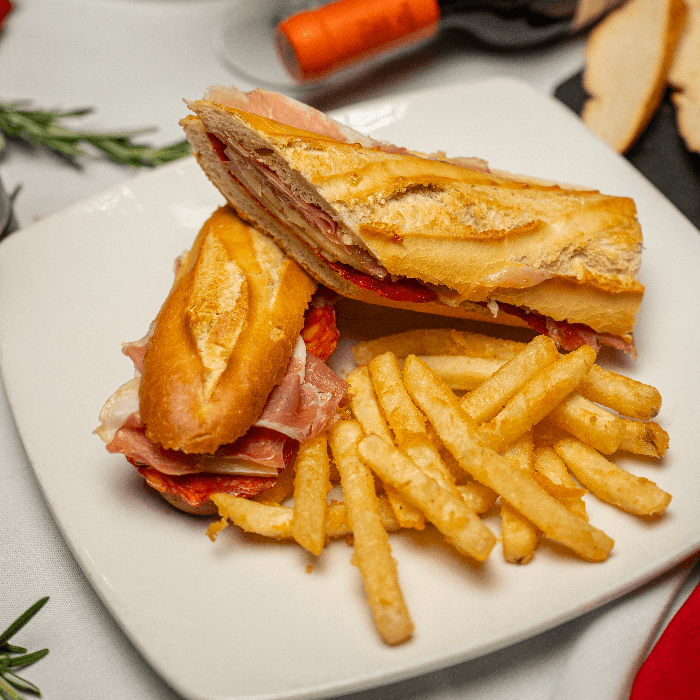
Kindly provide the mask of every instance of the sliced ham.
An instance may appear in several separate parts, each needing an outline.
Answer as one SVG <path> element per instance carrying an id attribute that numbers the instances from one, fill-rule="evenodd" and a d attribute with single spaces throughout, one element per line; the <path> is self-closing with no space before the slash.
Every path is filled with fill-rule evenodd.
<path id="1" fill-rule="evenodd" d="M 236 442 L 222 447 L 213 454 L 189 454 L 179 451 L 166 449 L 150 441 L 146 435 L 144 426 L 125 425 L 117 430 L 114 437 L 107 445 L 107 450 L 112 453 L 124 454 L 129 461 L 139 466 L 149 466 L 164 474 L 175 476 L 204 473 L 251 474 L 261 476 L 276 476 L 285 466 L 284 453 L 290 438 L 274 431 L 261 428 L 254 428 Z"/>
<path id="2" fill-rule="evenodd" d="M 347 386 L 323 361 L 308 352 L 301 360 L 296 350 L 289 365 L 293 370 L 286 375 L 281 384 L 276 387 L 271 394 L 262 414 L 255 425 L 272 429 L 299 441 L 310 439 L 334 422 L 336 408 L 345 393 Z M 304 341 L 300 340 L 303 350 L 305 350 Z"/>
<path id="3" fill-rule="evenodd" d="M 122 453 L 135 463 L 152 466 L 165 474 L 178 475 L 206 472 L 216 473 L 274 475 L 284 467 L 283 454 L 288 440 L 299 441 L 314 437 L 333 422 L 337 407 L 345 393 L 347 386 L 323 361 L 307 351 L 305 343 L 300 336 L 284 377 L 271 394 L 261 416 L 246 434 L 233 443 L 223 446 L 212 455 L 196 455 L 165 449 L 149 441 L 138 415 L 138 401 L 139 375 L 122 386 L 107 402 L 100 415 L 101 426 L 95 431 L 107 444 L 108 452 Z"/>
<path id="4" fill-rule="evenodd" d="M 504 313 L 514 315 L 526 322 L 528 326 L 539 333 L 547 335 L 553 339 L 559 348 L 566 351 L 574 350 L 583 345 L 588 345 L 598 352 L 601 345 L 606 345 L 621 351 L 636 360 L 637 354 L 636 347 L 633 341 L 629 342 L 620 337 L 605 333 L 600 333 L 583 324 L 574 324 L 564 321 L 556 321 L 549 317 L 508 304 L 498 303 L 498 310 Z"/>
<path id="5" fill-rule="evenodd" d="M 317 109 L 284 95 L 259 88 L 246 93 L 233 86 L 216 85 L 209 88 L 204 95 L 203 99 L 236 109 L 243 110 L 259 116 L 277 121 L 293 127 L 322 135 L 346 143 L 357 143 L 366 148 L 377 148 L 386 153 L 405 154 L 411 153 L 434 160 L 439 160 L 489 173 L 488 165 L 483 159 L 472 157 L 459 157 L 449 158 L 442 152 L 431 154 L 421 154 L 382 140 L 377 140 L 350 127 L 343 124 Z"/>
<path id="6" fill-rule="evenodd" d="M 207 492 L 206 477 L 215 477 L 221 489 L 226 482 L 226 492 L 243 494 L 251 490 L 269 488 L 280 471 L 288 465 L 299 441 L 313 437 L 333 423 L 337 407 L 346 392 L 346 384 L 326 366 L 324 361 L 334 350 L 338 337 L 331 296 L 322 289 L 314 295 L 303 330 L 281 383 L 274 389 L 260 418 L 245 435 L 234 442 L 220 447 L 214 454 L 189 454 L 164 448 L 151 442 L 140 419 L 138 394 L 144 353 L 152 331 L 138 341 L 124 345 L 123 351 L 134 363 L 136 376 L 120 387 L 106 403 L 100 415 L 100 425 L 95 432 L 102 438 L 110 452 L 123 454 L 136 466 L 155 488 L 176 493 L 195 505 L 185 494 L 193 490 L 200 494 Z M 240 485 L 235 479 L 249 480 L 254 477 L 259 480 Z M 323 360 L 313 354 L 312 349 L 322 355 Z M 304 339 L 304 332 L 308 337 L 309 349 Z"/>

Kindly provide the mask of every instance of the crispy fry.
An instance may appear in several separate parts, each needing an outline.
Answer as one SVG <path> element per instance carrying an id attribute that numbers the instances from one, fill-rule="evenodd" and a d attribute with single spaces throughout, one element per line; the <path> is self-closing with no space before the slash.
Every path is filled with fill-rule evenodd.
<path id="1" fill-rule="evenodd" d="M 372 384 L 378 401 L 398 444 L 400 444 L 415 434 L 425 430 L 425 419 L 411 401 L 402 383 L 397 360 L 393 353 L 387 352 L 372 359 L 368 366 Z M 412 504 L 390 483 L 384 482 L 385 488 L 399 520 L 404 527 L 412 527 L 416 529 L 424 529 L 425 521 L 422 512 Z"/>
<path id="2" fill-rule="evenodd" d="M 368 365 L 360 365 L 347 374 L 346 381 L 349 386 L 349 394 L 352 411 L 355 417 L 359 422 L 365 434 L 375 434 L 389 441 L 393 439 L 385 418 L 382 414 L 373 388 Z"/>
<path id="3" fill-rule="evenodd" d="M 213 541 L 219 532 L 228 525 L 228 520 L 247 532 L 280 540 L 292 539 L 292 522 L 294 514 L 291 507 L 259 503 L 252 500 L 225 494 L 214 494 L 213 499 L 219 509 L 222 520 L 211 524 L 207 533 Z M 351 534 L 352 530 L 345 503 L 332 503 L 327 507 L 326 514 L 325 532 L 328 538 L 333 539 Z M 398 531 L 400 527 L 386 498 L 378 498 L 382 523 L 388 532 Z"/>
<path id="4" fill-rule="evenodd" d="M 288 507 L 271 504 L 260 503 L 256 501 L 227 494 L 219 493 L 212 495 L 211 499 L 216 504 L 222 519 L 222 524 L 227 519 L 245 531 L 276 539 L 287 539 L 291 537 L 291 525 L 294 511 Z"/>
<path id="5" fill-rule="evenodd" d="M 400 359 L 412 354 L 419 355 L 464 355 L 485 358 L 511 359 L 521 351 L 526 344 L 520 342 L 501 339 L 475 333 L 457 331 L 450 329 L 422 329 L 408 331 L 364 342 L 358 343 L 353 350 L 354 359 L 358 365 L 367 364 L 376 356 L 391 351 Z"/>
<path id="6" fill-rule="evenodd" d="M 548 417 L 553 424 L 566 431 L 604 454 L 613 454 L 618 448 L 625 434 L 625 423 L 623 419 L 581 396 L 577 391 L 568 396 L 557 406 L 551 412 Z"/>
<path id="7" fill-rule="evenodd" d="M 653 482 L 641 477 L 637 477 L 622 469 L 589 446 L 574 438 L 560 440 L 554 446 L 554 450 L 564 460 L 568 467 L 582 484 L 601 499 L 627 512 L 637 515 L 659 515 L 664 512 L 671 500 L 671 496 L 662 490 Z"/>
<path id="8" fill-rule="evenodd" d="M 504 557 L 506 561 L 516 564 L 527 564 L 532 560 L 540 534 L 537 528 L 506 501 L 502 501 L 500 506 L 501 526 L 501 537 Z"/>
<path id="9" fill-rule="evenodd" d="M 501 536 L 504 556 L 507 561 L 518 564 L 525 564 L 532 560 L 540 534 L 537 528 L 506 501 L 502 499 L 501 506 Z M 513 467 L 530 474 L 533 470 L 533 443 L 532 434 L 528 432 L 507 448 L 504 453 L 504 457 Z"/>
<path id="10" fill-rule="evenodd" d="M 480 561 L 484 561 L 495 544 L 496 538 L 479 517 L 463 503 L 460 497 L 448 492 L 427 476 L 413 463 L 411 459 L 392 444 L 375 436 L 368 436 L 359 443 L 359 451 L 361 458 L 386 482 L 391 483 L 405 495 L 410 502 L 421 509 L 425 515 L 457 550 Z"/>
<path id="11" fill-rule="evenodd" d="M 571 511 L 588 522 L 585 504 L 582 497 L 585 493 L 585 489 L 580 489 L 570 476 L 565 463 L 550 446 L 536 448 L 534 455 L 534 469 L 537 481 L 546 491 L 559 500 Z"/>
<path id="12" fill-rule="evenodd" d="M 437 355 L 424 355 L 419 357 L 435 371 L 452 390 L 468 391 L 476 389 L 506 363 L 504 359 L 463 356 Z"/>
<path id="13" fill-rule="evenodd" d="M 389 425 L 399 445 L 416 434 L 425 433 L 426 419 L 412 401 L 403 383 L 400 370 L 396 356 L 389 351 L 372 359 L 369 364 L 370 376 L 379 402 Z"/>
<path id="14" fill-rule="evenodd" d="M 430 439 L 427 431 L 428 423 L 425 417 L 414 404 L 406 389 L 402 379 L 397 358 L 390 351 L 374 358 L 369 365 L 371 377 L 380 403 L 395 437 L 396 443 L 414 462 L 424 473 L 453 494 L 461 497 L 456 487 L 454 479 Z"/>
<path id="15" fill-rule="evenodd" d="M 596 358 L 595 352 L 588 346 L 581 346 L 576 350 L 549 365 L 526 384 L 511 398 L 503 409 L 488 423 L 482 425 L 478 430 L 483 442 L 496 451 L 500 451 L 530 429 L 546 416 L 567 396 L 575 389 L 580 380 L 589 370 Z"/>
<path id="16" fill-rule="evenodd" d="M 541 488 L 531 476 L 513 468 L 505 459 L 483 445 L 472 421 L 462 409 L 457 398 L 427 366 L 415 357 L 408 357 L 406 363 L 404 378 L 410 394 L 435 427 L 442 440 L 464 468 L 479 481 L 498 493 L 549 537 L 565 545 L 589 561 L 602 561 L 607 557 L 614 543 L 605 533 L 583 521 Z"/>
<path id="17" fill-rule="evenodd" d="M 589 373 L 579 384 L 578 392 L 586 398 L 609 408 L 624 416 L 645 421 L 651 420 L 658 414 L 662 402 L 660 392 L 655 388 L 633 379 L 602 368 L 595 364 Z"/>
<path id="18" fill-rule="evenodd" d="M 559 359 L 559 354 L 553 341 L 546 336 L 536 336 L 524 349 L 524 350 L 492 375 L 489 379 L 463 398 L 462 406 L 473 419 L 479 424 L 492 419 L 524 385 L 535 377 L 539 372 Z"/>
<path id="19" fill-rule="evenodd" d="M 346 536 L 352 534 L 352 528 L 345 503 L 331 503 L 327 510 L 326 527 L 325 527 L 328 538 L 333 539 Z M 400 525 L 387 498 L 380 495 L 377 499 L 382 523 L 387 532 L 395 532 L 401 529 Z"/>
<path id="20" fill-rule="evenodd" d="M 461 498 L 461 494 L 449 470 L 441 458 L 439 453 L 426 434 L 418 434 L 405 441 L 401 446 L 404 452 L 410 457 L 417 467 L 429 477 L 434 480 L 443 488 Z"/>
<path id="21" fill-rule="evenodd" d="M 481 562 L 487 559 L 498 540 L 479 516 L 500 506 L 502 552 L 507 561 L 520 564 L 530 562 L 542 535 L 563 545 L 587 561 L 605 561 L 615 543 L 606 533 L 589 524 L 583 497 L 589 490 L 605 501 L 635 515 L 659 516 L 667 509 L 672 497 L 648 479 L 636 477 L 604 457 L 619 451 L 660 458 L 668 448 L 669 436 L 653 419 L 660 410 L 661 396 L 655 388 L 595 365 L 595 351 L 585 346 L 562 356 L 551 339 L 541 334 L 528 343 L 502 340 L 474 333 L 431 329 L 405 332 L 358 344 L 353 351 L 358 366 L 347 374 L 349 403 L 328 436 L 301 443 L 295 464 L 281 473 L 274 488 L 250 500 L 216 493 L 212 498 L 222 518 L 206 531 L 212 541 L 230 522 L 249 533 L 279 540 L 294 540 L 318 557 L 327 541 L 344 536 L 355 545 L 352 563 L 358 567 L 377 631 L 387 644 L 399 644 L 411 636 L 414 628 L 401 588 L 387 533 L 407 527 L 422 529 L 428 519 L 459 552 Z M 326 502 L 332 481 L 340 481 L 345 502 Z M 294 489 L 294 507 L 279 505 Z M 454 392 L 468 392 L 460 400 Z"/>
<path id="22" fill-rule="evenodd" d="M 669 445 L 669 435 L 660 425 L 652 421 L 646 422 L 624 419 L 625 433 L 619 445 L 619 449 L 631 453 L 660 459 L 665 453 Z"/>
<path id="23" fill-rule="evenodd" d="M 357 446 L 363 435 L 361 427 L 356 421 L 345 420 L 337 422 L 331 431 L 330 440 L 332 454 L 341 476 L 344 498 L 352 525 L 354 545 L 353 562 L 360 570 L 369 606 L 372 612 L 379 633 L 388 644 L 397 644 L 406 640 L 413 633 L 413 624 L 398 581 L 397 565 L 392 555 L 387 533 L 383 526 L 372 475 L 358 455 Z"/>
<path id="24" fill-rule="evenodd" d="M 387 440 L 392 441 L 392 435 L 377 398 L 370 375 L 370 371 L 368 365 L 361 365 L 348 374 L 346 378 L 350 387 L 350 400 L 353 413 L 366 435 L 375 434 Z M 395 515 L 402 527 L 418 529 L 423 529 L 425 525 L 424 517 L 420 511 L 412 506 L 391 486 L 384 485 L 385 491 Z"/>
<path id="25" fill-rule="evenodd" d="M 486 513 L 496 502 L 498 498 L 498 494 L 488 487 L 476 481 L 471 480 L 467 480 L 458 484 L 457 488 L 464 503 L 478 514 Z"/>
<path id="26" fill-rule="evenodd" d="M 292 536 L 299 544 L 313 554 L 319 556 L 326 541 L 325 528 L 327 505 L 326 499 L 331 487 L 329 476 L 330 468 L 326 434 L 322 433 L 314 438 L 300 443 L 295 463 L 296 467 L 296 474 L 294 486 L 294 515 L 292 523 Z"/>

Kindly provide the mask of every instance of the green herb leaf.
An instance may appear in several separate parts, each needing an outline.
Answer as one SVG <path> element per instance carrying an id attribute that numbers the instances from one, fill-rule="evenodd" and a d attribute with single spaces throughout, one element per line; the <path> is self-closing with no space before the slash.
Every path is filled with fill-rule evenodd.
<path id="1" fill-rule="evenodd" d="M 41 599 L 31 606 L 10 625 L 4 632 L 0 634 L 0 650 L 4 651 L 2 647 L 14 634 L 27 624 L 32 617 L 42 608 L 44 604 L 48 601 L 49 597 L 48 596 Z"/>
<path id="2" fill-rule="evenodd" d="M 27 666 L 36 662 L 48 654 L 49 650 L 46 648 L 44 649 L 17 657 L 10 658 L 9 665 L 11 667 Z"/>
<path id="3" fill-rule="evenodd" d="M 26 692 L 31 692 L 40 697 L 41 693 L 37 686 L 29 681 L 13 673 L 7 672 L 5 675 L 6 681 L 17 689 Z"/>
<path id="4" fill-rule="evenodd" d="M 135 142 L 134 138 L 149 131 L 144 129 L 124 132 L 98 133 L 81 131 L 68 128 L 60 123 L 60 119 L 83 116 L 93 111 L 89 109 L 81 109 L 66 111 L 31 110 L 23 103 L 0 103 L 0 148 L 2 148 L 6 138 L 20 140 L 32 147 L 43 147 L 74 162 L 79 157 L 86 153 L 80 144 L 89 144 L 103 153 L 115 162 L 135 167 L 144 166 L 152 167 L 181 158 L 191 152 L 189 142 L 184 140 L 162 148 L 156 148 Z"/>
<path id="5" fill-rule="evenodd" d="M 4 700 L 23 700 L 22 696 L 21 696 L 5 681 L 0 676 L 0 697 Z M 38 695 L 40 696 L 40 692 Z"/>
<path id="6" fill-rule="evenodd" d="M 36 662 L 48 654 L 49 650 L 45 648 L 35 652 L 28 653 L 26 648 L 11 644 L 7 641 L 27 624 L 48 601 L 48 596 L 39 600 L 18 617 L 0 636 L 0 699 L 5 700 L 22 700 L 22 696 L 16 691 L 29 692 L 41 697 L 39 689 L 36 685 L 8 670 L 11 668 L 27 666 Z M 18 656 L 11 656 L 11 654 L 21 654 Z"/>

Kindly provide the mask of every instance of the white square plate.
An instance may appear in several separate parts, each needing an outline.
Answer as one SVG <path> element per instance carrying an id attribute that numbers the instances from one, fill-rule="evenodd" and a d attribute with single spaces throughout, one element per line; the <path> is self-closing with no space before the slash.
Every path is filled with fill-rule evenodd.
<path id="1" fill-rule="evenodd" d="M 375 136 L 424 151 L 445 150 L 451 155 L 479 155 L 496 168 L 585 185 L 635 199 L 646 240 L 641 278 L 648 288 L 636 329 L 639 361 L 617 363 L 624 372 L 657 386 L 665 399 L 659 420 L 671 435 L 671 449 L 662 462 L 630 461 L 632 471 L 652 479 L 675 496 L 665 516 L 653 522 L 627 515 L 587 497 L 591 521 L 617 540 L 611 557 L 602 564 L 589 564 L 546 542 L 529 565 L 520 567 L 504 563 L 498 546 L 484 565 L 468 564 L 429 532 L 392 536 L 402 584 L 417 629 L 409 643 L 391 649 L 380 642 L 366 606 L 358 572 L 350 563 L 351 551 L 343 541 L 331 544 L 317 562 L 293 544 L 267 543 L 226 530 L 214 545 L 205 536 L 206 521 L 171 510 L 120 456 L 109 455 L 93 432 L 102 403 L 133 371 L 119 351 L 122 342 L 141 338 L 170 287 L 173 259 L 190 245 L 203 221 L 222 200 L 191 158 L 143 174 L 14 235 L 0 244 L 0 348 L 5 385 L 23 441 L 47 500 L 74 555 L 112 614 L 149 663 L 180 693 L 190 699 L 245 699 L 319 697 L 353 691 L 425 672 L 482 655 L 557 625 L 638 587 L 700 548 L 700 469 L 697 445 L 696 397 L 700 395 L 700 275 L 700 238 L 697 231 L 632 167 L 593 136 L 566 107 L 520 83 L 501 79 L 393 97 L 342 110 L 337 117 Z"/>

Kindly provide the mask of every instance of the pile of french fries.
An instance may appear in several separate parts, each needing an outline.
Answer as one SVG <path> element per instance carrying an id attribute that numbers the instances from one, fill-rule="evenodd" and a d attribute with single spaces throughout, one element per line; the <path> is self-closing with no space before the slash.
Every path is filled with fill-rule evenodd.
<path id="1" fill-rule="evenodd" d="M 528 344 L 452 330 L 419 330 L 358 344 L 353 351 L 357 366 L 348 375 L 349 405 L 330 431 L 301 445 L 293 468 L 283 472 L 274 489 L 252 500 L 220 494 L 213 497 L 222 518 L 208 529 L 211 539 L 230 521 L 245 531 L 277 539 L 293 539 L 317 557 L 330 539 L 350 536 L 354 549 L 352 562 L 358 567 L 375 624 L 385 642 L 396 645 L 411 637 L 414 627 L 402 593 L 388 533 L 404 528 L 422 529 L 430 522 L 460 554 L 482 563 L 498 542 L 495 534 L 482 518 L 487 512 L 500 514 L 500 539 L 505 560 L 522 565 L 530 561 L 543 536 L 560 543 L 588 562 L 605 561 L 615 543 L 606 533 L 589 523 L 583 496 L 588 490 L 600 499 L 636 516 L 660 516 L 672 498 L 655 484 L 616 465 L 609 457 L 618 452 L 660 459 L 668 447 L 668 435 L 654 419 L 660 410 L 661 396 L 655 388 L 597 366 L 595 352 L 587 345 L 562 356 L 550 338 L 538 335 Z M 328 503 L 329 490 L 339 481 L 344 501 Z M 280 505 L 293 493 L 293 506 Z"/>

